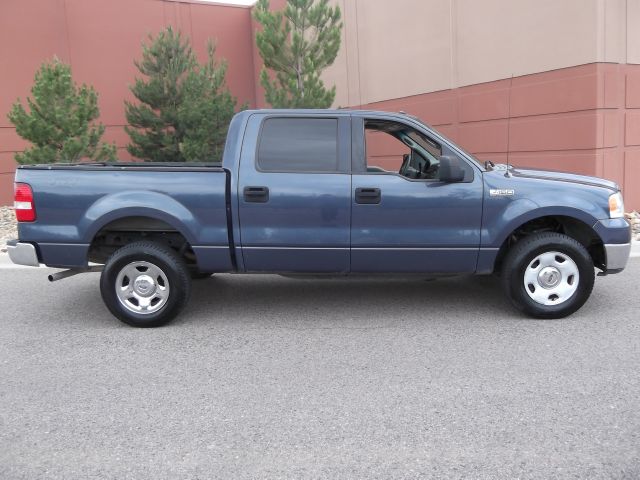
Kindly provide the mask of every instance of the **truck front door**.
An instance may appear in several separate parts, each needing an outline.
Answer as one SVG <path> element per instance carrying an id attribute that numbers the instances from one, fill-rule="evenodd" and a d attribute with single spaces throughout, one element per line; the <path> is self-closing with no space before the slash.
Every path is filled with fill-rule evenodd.
<path id="1" fill-rule="evenodd" d="M 351 148 L 350 115 L 308 115 L 266 114 L 256 113 L 249 120 L 242 149 L 238 182 L 238 191 L 241 253 L 245 271 L 268 272 L 310 272 L 347 273 L 350 266 L 351 179 L 350 174 Z"/>
<path id="2" fill-rule="evenodd" d="M 352 188 L 351 272 L 472 273 L 476 268 L 480 243 L 483 185 L 480 171 L 446 145 L 431 137 L 428 132 L 408 122 L 378 118 L 368 119 L 354 116 L 352 127 L 354 144 Z M 439 180 L 439 162 L 442 155 L 457 156 L 465 170 L 464 180 L 455 184 Z"/>

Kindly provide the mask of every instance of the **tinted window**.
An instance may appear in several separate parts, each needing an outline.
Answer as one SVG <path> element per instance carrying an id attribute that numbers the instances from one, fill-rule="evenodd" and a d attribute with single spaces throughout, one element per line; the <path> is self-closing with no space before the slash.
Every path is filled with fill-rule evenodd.
<path id="1" fill-rule="evenodd" d="M 262 128 L 258 150 L 258 164 L 260 169 L 268 171 L 295 172 L 334 172 L 338 170 L 337 146 L 337 119 L 278 118 L 270 118 L 265 121 Z"/>

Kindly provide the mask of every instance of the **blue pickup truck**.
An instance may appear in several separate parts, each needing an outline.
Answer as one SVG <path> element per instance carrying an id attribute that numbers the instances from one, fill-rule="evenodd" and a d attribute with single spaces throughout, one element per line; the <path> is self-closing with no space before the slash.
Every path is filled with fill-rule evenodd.
<path id="1" fill-rule="evenodd" d="M 616 183 L 594 177 L 522 169 L 480 162 L 416 118 L 402 113 L 338 110 L 255 110 L 238 113 L 230 124 L 221 164 L 121 163 L 92 163 L 22 166 L 16 171 L 15 201 L 19 238 L 9 243 L 9 254 L 14 263 L 36 266 L 42 264 L 68 270 L 50 275 L 50 281 L 81 272 L 101 270 L 100 288 L 105 305 L 119 320 L 136 327 L 161 326 L 175 317 L 188 301 L 192 280 L 219 272 L 340 275 L 413 274 L 428 276 L 459 274 L 499 274 L 505 291 L 515 307 L 535 318 L 560 318 L 573 313 L 583 305 L 593 290 L 595 269 L 606 275 L 624 270 L 631 249 L 630 227 L 623 216 L 623 199 Z"/>

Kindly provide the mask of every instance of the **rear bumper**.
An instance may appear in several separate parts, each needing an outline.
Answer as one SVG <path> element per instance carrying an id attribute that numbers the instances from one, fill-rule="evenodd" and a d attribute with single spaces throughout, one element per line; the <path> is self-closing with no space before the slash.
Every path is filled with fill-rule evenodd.
<path id="1" fill-rule="evenodd" d="M 631 249 L 631 243 L 627 243 L 623 244 L 605 244 L 606 262 L 606 273 L 617 273 L 621 271 L 625 268 L 629 258 Z"/>
<path id="2" fill-rule="evenodd" d="M 9 256 L 12 262 L 19 265 L 36 266 L 36 268 L 40 264 L 36 250 L 33 244 L 20 242 L 16 240 L 11 240 L 7 242 L 7 248 Z"/>

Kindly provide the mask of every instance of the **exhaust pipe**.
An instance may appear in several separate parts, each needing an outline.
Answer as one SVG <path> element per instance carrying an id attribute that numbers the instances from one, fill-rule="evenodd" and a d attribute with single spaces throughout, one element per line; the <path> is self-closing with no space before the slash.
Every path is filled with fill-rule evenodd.
<path id="1" fill-rule="evenodd" d="M 105 266 L 101 265 L 95 265 L 87 268 L 79 269 L 70 269 L 58 272 L 48 275 L 48 281 L 52 282 L 64 279 L 78 274 L 92 272 L 101 272 Z"/>

